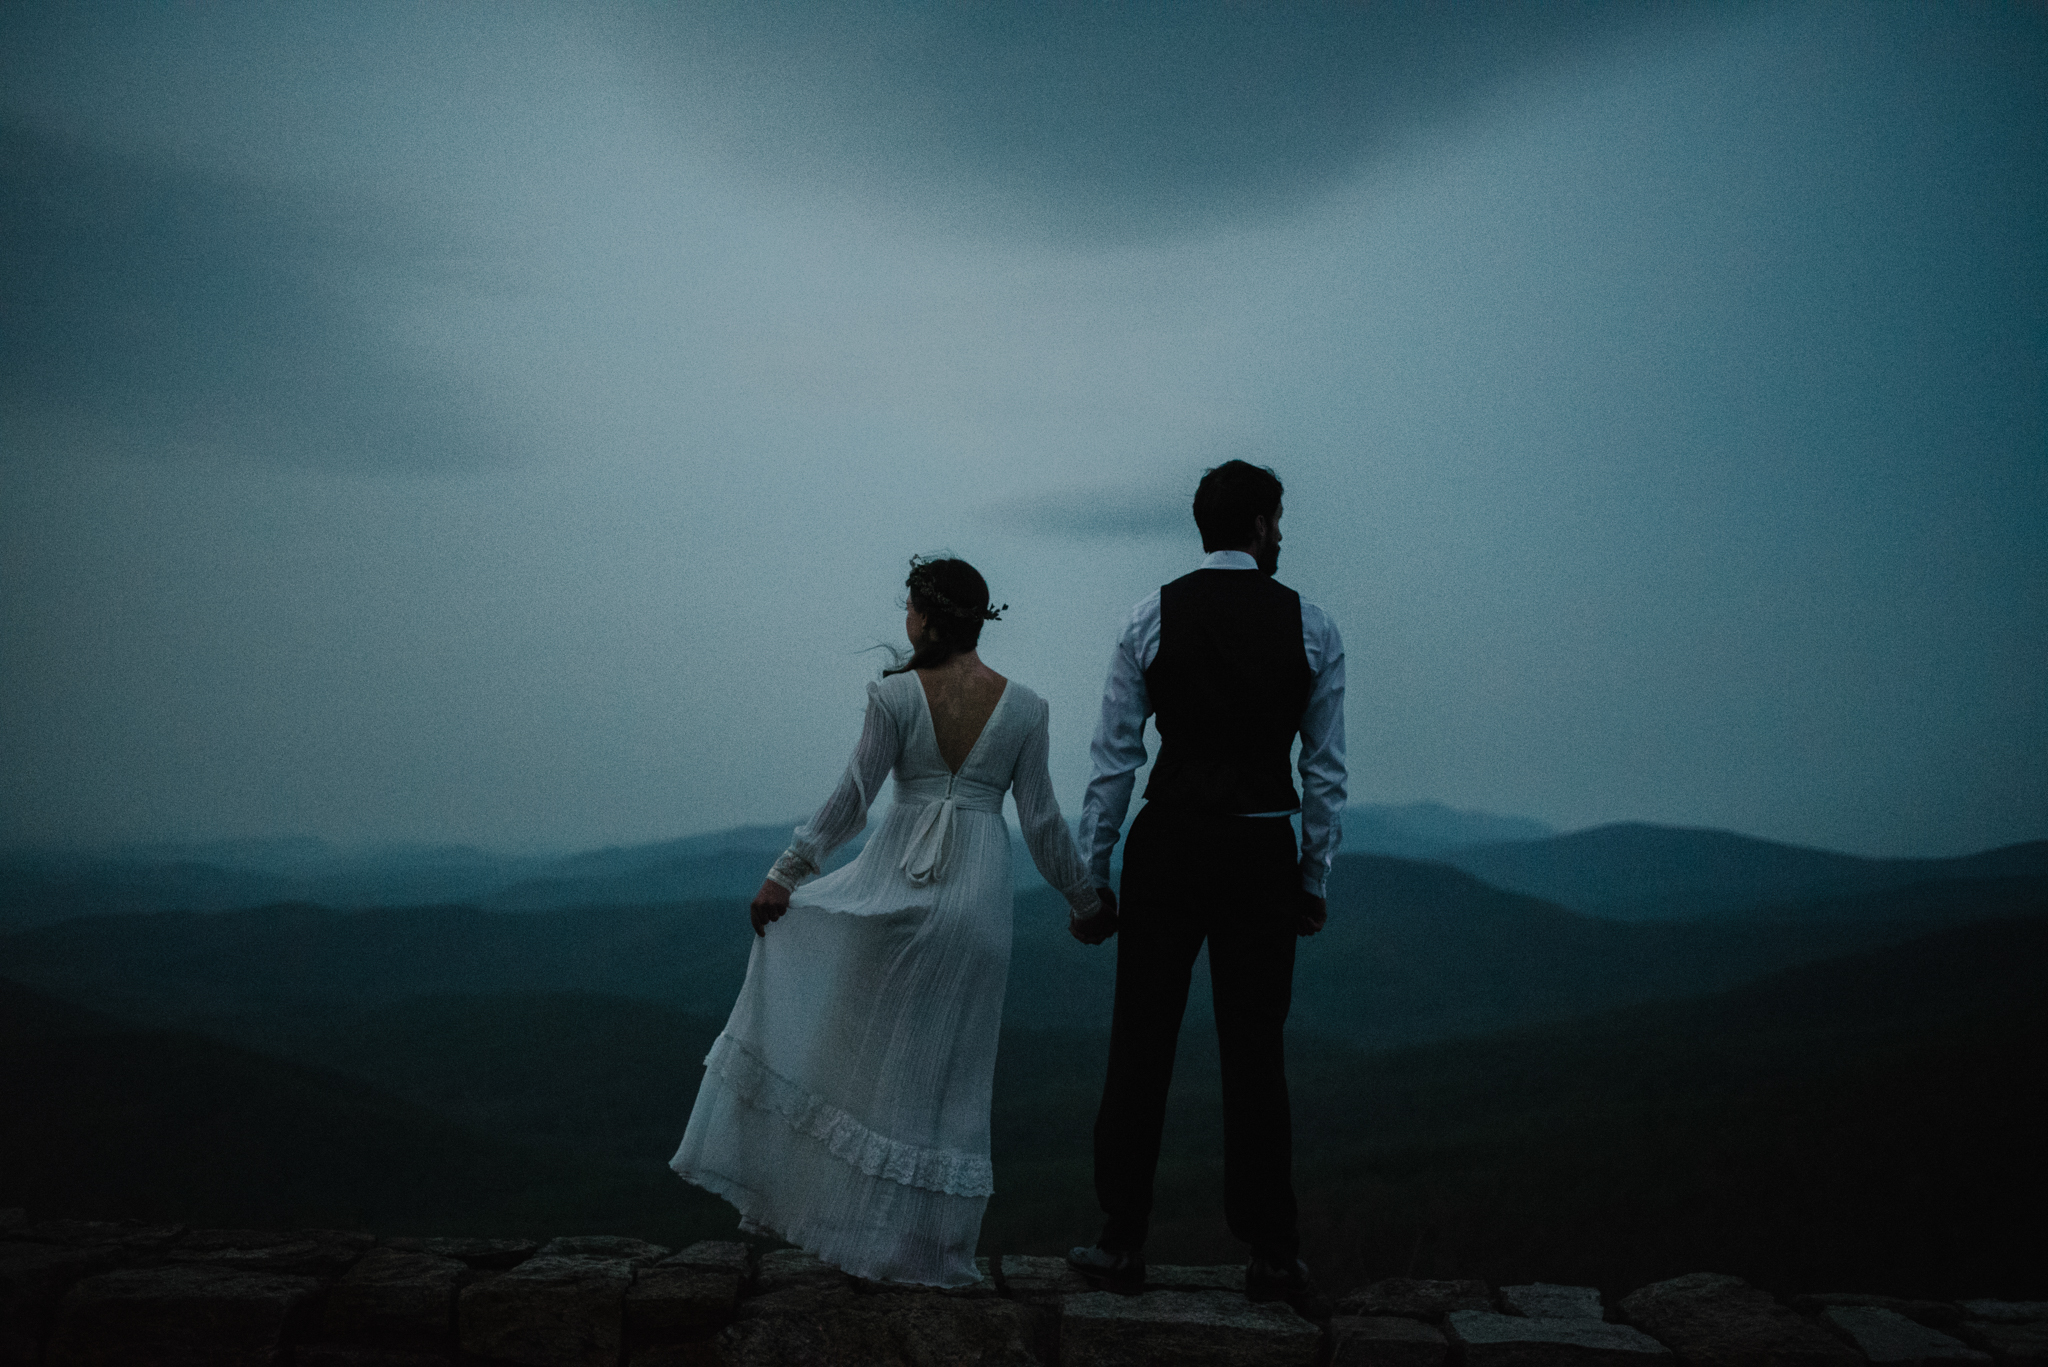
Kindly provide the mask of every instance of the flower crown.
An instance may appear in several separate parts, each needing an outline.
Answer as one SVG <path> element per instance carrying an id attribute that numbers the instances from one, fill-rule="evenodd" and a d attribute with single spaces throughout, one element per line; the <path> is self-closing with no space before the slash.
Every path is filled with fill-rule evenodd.
<path id="1" fill-rule="evenodd" d="M 914 596 L 935 606 L 947 615 L 966 620 L 1000 621 L 1000 612 L 1009 609 L 1007 602 L 999 608 L 966 609 L 955 603 L 936 587 L 930 568 L 932 561 L 914 555 L 910 561 L 911 568 L 907 584 Z"/>

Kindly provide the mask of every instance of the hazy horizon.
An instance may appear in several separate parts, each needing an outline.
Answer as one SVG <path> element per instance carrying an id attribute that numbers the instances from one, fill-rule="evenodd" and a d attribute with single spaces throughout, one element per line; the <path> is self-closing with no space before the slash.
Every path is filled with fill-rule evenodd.
<path id="1" fill-rule="evenodd" d="M 1274 465 L 1288 486 L 1281 578 L 1330 611 L 1347 640 L 1352 799 L 1521 814 L 1566 831 L 1626 820 L 1721 829 L 1865 856 L 1954 855 L 2048 836 L 2048 6 L 2024 5 L 1428 6 L 1362 8 L 739 5 L 495 7 L 15 4 L 0 14 L 5 327 L 0 347 L 0 846 L 266 837 L 573 850 L 781 820 L 815 807 L 845 764 L 911 553 L 950 548 L 978 564 L 1008 611 L 983 654 L 1049 700 L 1058 796 L 1076 814 L 1102 671 L 1130 603 L 1199 558 L 1186 503 L 1201 467 L 1235 455 Z"/>

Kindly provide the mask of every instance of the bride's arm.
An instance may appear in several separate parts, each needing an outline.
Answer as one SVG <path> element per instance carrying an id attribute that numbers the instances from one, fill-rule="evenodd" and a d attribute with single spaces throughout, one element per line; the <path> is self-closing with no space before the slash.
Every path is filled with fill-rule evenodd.
<path id="1" fill-rule="evenodd" d="M 1041 712 L 1020 750 L 1012 786 L 1024 841 L 1040 874 L 1066 898 L 1076 918 L 1093 918 L 1101 908 L 1101 901 L 1058 806 L 1049 773 L 1048 709 L 1041 699 Z"/>
<path id="2" fill-rule="evenodd" d="M 881 698 L 879 685 L 871 684 L 861 739 L 838 784 L 812 818 L 795 830 L 791 844 L 775 862 L 751 908 L 756 934 L 786 911 L 791 890 L 819 872 L 826 858 L 865 827 L 868 809 L 897 758 L 901 743 L 896 721 Z"/>

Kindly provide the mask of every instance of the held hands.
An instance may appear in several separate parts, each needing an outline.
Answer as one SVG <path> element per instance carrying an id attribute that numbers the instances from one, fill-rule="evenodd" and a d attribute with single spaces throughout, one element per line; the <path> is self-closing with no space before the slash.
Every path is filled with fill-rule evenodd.
<path id="1" fill-rule="evenodd" d="M 781 918 L 789 908 L 791 891 L 771 879 L 764 881 L 749 907 L 751 925 L 757 937 L 764 936 L 767 925 Z"/>
<path id="2" fill-rule="evenodd" d="M 1300 894 L 1300 902 L 1294 917 L 1295 934 L 1299 937 L 1312 936 L 1324 928 L 1327 918 L 1327 898 L 1317 896 L 1303 889 Z"/>
<path id="3" fill-rule="evenodd" d="M 1092 915 L 1083 916 L 1077 912 L 1070 913 L 1069 932 L 1081 943 L 1092 946 L 1101 944 L 1116 933 L 1118 920 L 1116 895 L 1109 887 L 1096 888 L 1099 901 L 1097 910 Z"/>

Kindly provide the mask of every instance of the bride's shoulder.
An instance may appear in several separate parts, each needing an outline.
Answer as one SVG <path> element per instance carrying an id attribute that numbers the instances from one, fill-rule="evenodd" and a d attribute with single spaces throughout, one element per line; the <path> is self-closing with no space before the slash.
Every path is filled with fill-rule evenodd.
<path id="1" fill-rule="evenodd" d="M 1013 715 L 1029 720 L 1035 720 L 1046 712 L 1047 706 L 1043 699 L 1031 689 L 1013 677 L 1006 684 L 1006 701 L 1010 704 Z"/>

